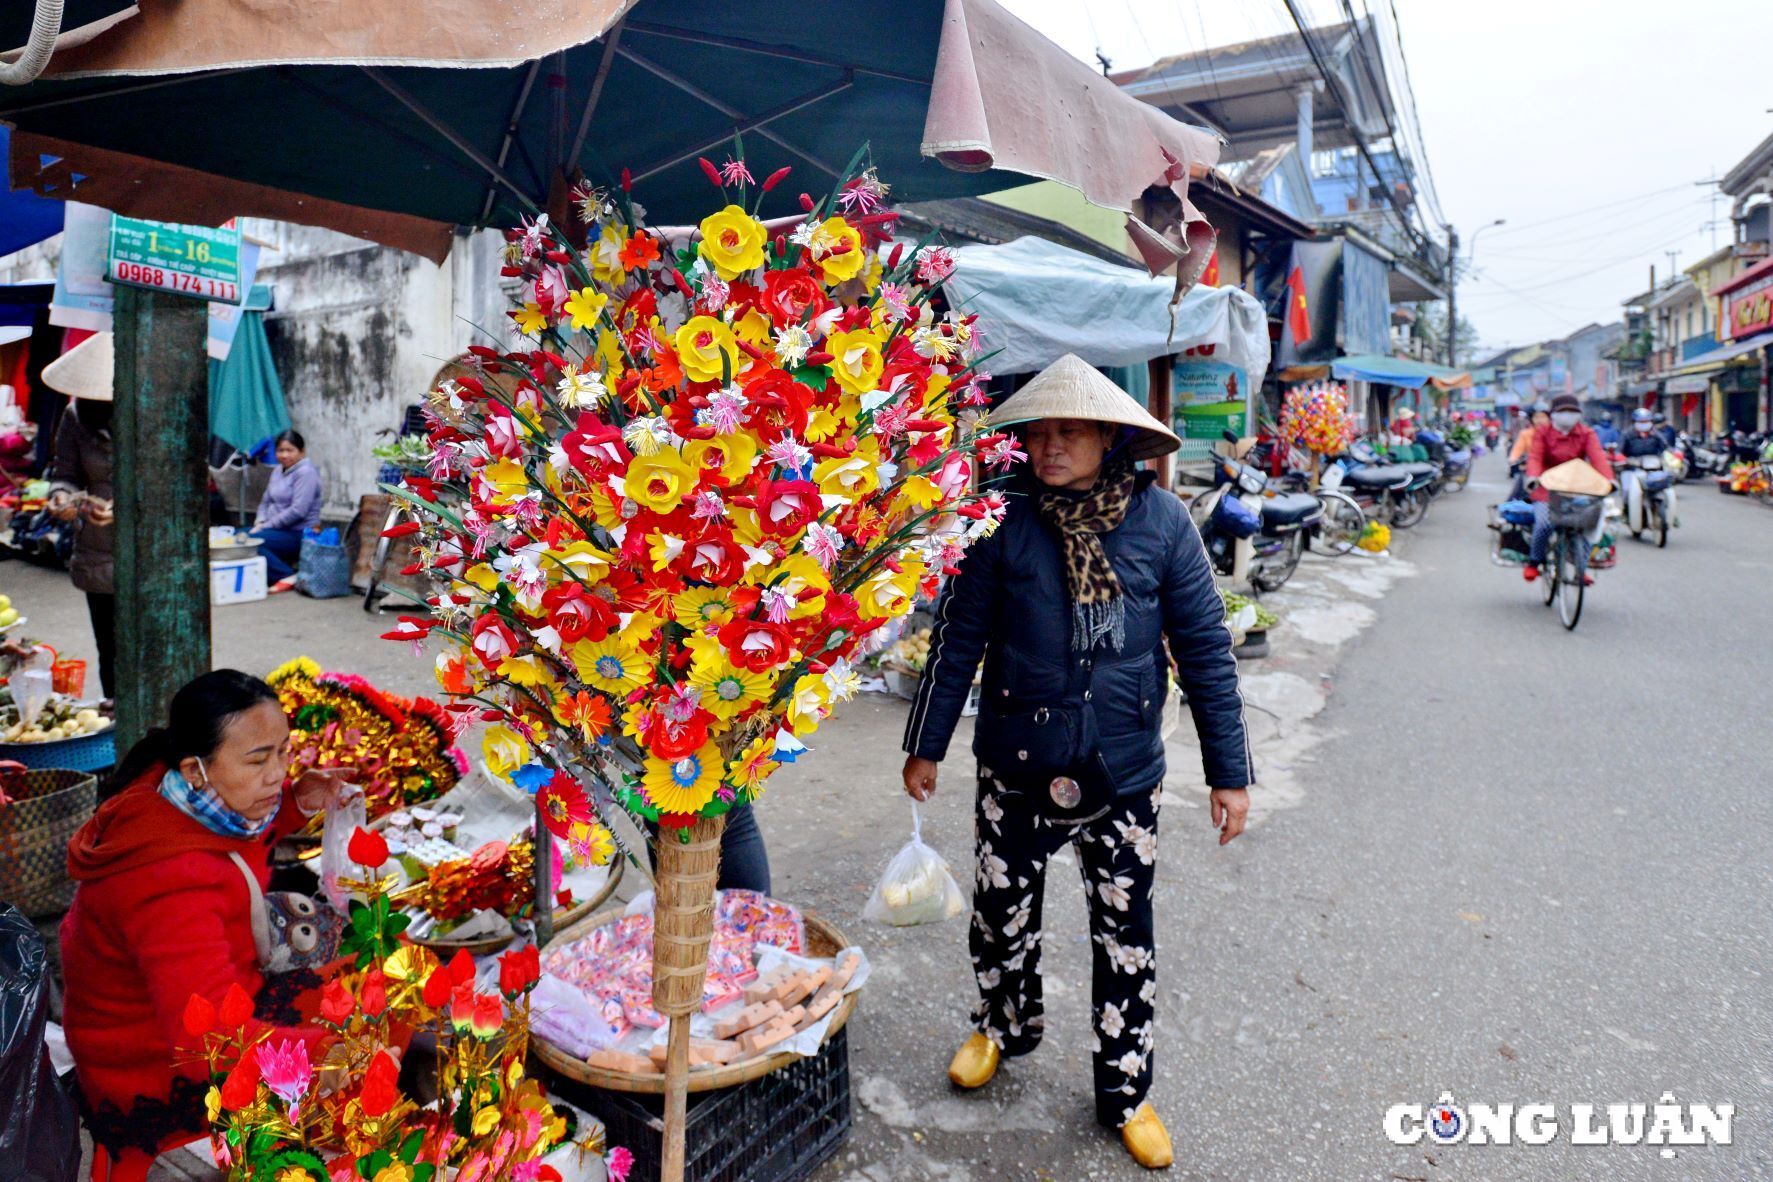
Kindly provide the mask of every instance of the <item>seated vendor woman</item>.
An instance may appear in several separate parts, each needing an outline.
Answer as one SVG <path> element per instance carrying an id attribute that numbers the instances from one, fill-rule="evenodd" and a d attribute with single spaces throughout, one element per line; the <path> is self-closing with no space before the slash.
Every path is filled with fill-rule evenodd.
<path id="1" fill-rule="evenodd" d="M 115 1182 L 143 1178 L 155 1153 L 206 1133 L 204 1073 L 187 1052 L 181 1017 L 194 993 L 219 1006 L 236 984 L 256 1000 L 254 1022 L 315 1048 L 323 1032 L 302 1024 L 292 998 L 319 983 L 310 971 L 280 972 L 304 946 L 296 930 L 283 929 L 287 945 L 271 951 L 265 901 L 271 845 L 335 799 L 343 779 L 335 772 L 312 772 L 288 782 L 289 725 L 274 691 L 261 680 L 235 670 L 218 670 L 196 677 L 172 698 L 166 727 L 153 730 L 126 755 L 107 787 L 112 793 L 70 842 L 68 864 L 78 892 L 61 928 L 67 1043 L 74 1056 L 86 1125 L 109 1167 L 93 1174 Z"/>
<path id="2" fill-rule="evenodd" d="M 321 482 L 317 469 L 305 456 L 305 440 L 299 432 L 287 430 L 276 436 L 275 454 L 278 466 L 272 474 L 260 504 L 251 535 L 261 539 L 272 594 L 287 591 L 295 587 L 295 569 L 299 559 L 304 531 L 319 524 L 322 496 Z"/>

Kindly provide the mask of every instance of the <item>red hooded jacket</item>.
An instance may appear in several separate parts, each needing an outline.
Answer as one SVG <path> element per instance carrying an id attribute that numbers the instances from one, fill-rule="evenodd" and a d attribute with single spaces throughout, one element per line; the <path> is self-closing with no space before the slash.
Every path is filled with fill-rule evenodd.
<path id="1" fill-rule="evenodd" d="M 1585 423 L 1578 422 L 1567 434 L 1548 426 L 1543 429 L 1533 429 L 1526 455 L 1526 476 L 1535 481 L 1547 470 L 1574 459 L 1584 459 L 1609 481 L 1616 481 L 1615 474 L 1596 433 Z M 1530 498 L 1535 501 L 1547 501 L 1550 493 L 1542 487 L 1534 487 Z"/>
<path id="2" fill-rule="evenodd" d="M 68 866 L 79 888 L 61 928 L 67 1042 L 76 1062 L 87 1123 L 96 1141 L 115 1153 L 130 1147 L 153 1153 L 170 1138 L 193 1139 L 206 1131 L 202 1104 L 208 1069 L 189 1054 L 181 1019 L 191 994 L 201 994 L 218 1006 L 234 983 L 258 1000 L 257 1017 L 277 1025 L 277 1037 L 298 1037 L 314 1052 L 322 1031 L 298 1025 L 292 997 L 272 998 L 257 964 L 247 883 L 228 853 L 238 853 L 266 887 L 271 843 L 299 828 L 304 818 L 287 792 L 277 819 L 264 839 L 245 841 L 218 835 L 177 810 L 157 792 L 166 769 L 155 765 L 99 809 L 70 842 Z M 312 985 L 296 972 L 273 979 L 290 987 Z"/>

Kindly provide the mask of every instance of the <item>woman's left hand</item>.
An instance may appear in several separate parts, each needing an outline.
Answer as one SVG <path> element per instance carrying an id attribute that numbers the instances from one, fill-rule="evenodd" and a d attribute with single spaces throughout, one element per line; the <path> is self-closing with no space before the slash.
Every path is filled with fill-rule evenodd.
<path id="1" fill-rule="evenodd" d="M 312 769 L 304 774 L 293 784 L 293 793 L 297 804 L 305 814 L 311 815 L 336 804 L 345 788 L 354 784 L 354 772 L 348 768 Z"/>
<path id="2" fill-rule="evenodd" d="M 1220 830 L 1219 845 L 1224 846 L 1244 831 L 1249 807 L 1248 792 L 1246 788 L 1224 789 L 1212 789 L 1210 796 L 1210 810 L 1212 825 Z"/>

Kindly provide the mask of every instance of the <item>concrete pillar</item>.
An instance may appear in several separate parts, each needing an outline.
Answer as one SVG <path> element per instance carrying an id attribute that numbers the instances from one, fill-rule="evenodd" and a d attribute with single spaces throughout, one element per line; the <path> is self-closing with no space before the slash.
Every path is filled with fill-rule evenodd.
<path id="1" fill-rule="evenodd" d="M 1297 148 L 1308 177 L 1311 173 L 1311 159 L 1314 148 L 1313 141 L 1313 119 L 1314 87 L 1308 83 L 1298 87 L 1295 93 L 1297 116 L 1296 132 Z"/>

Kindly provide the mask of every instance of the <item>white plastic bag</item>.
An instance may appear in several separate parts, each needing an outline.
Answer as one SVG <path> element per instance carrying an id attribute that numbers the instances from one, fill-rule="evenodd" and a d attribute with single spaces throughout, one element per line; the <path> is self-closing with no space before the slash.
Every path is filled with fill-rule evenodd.
<path id="1" fill-rule="evenodd" d="M 348 850 L 350 838 L 358 827 L 367 827 L 366 807 L 362 790 L 354 785 L 346 785 L 339 794 L 336 803 L 327 809 L 322 836 L 319 874 L 325 896 L 339 914 L 347 914 L 351 894 L 340 885 L 340 877 L 362 880 L 368 872 L 350 861 Z"/>
<path id="2" fill-rule="evenodd" d="M 919 815 L 913 802 L 913 836 L 890 860 L 863 911 L 864 918 L 893 926 L 912 926 L 938 922 L 957 917 L 966 907 L 958 885 L 941 855 L 921 841 Z"/>

